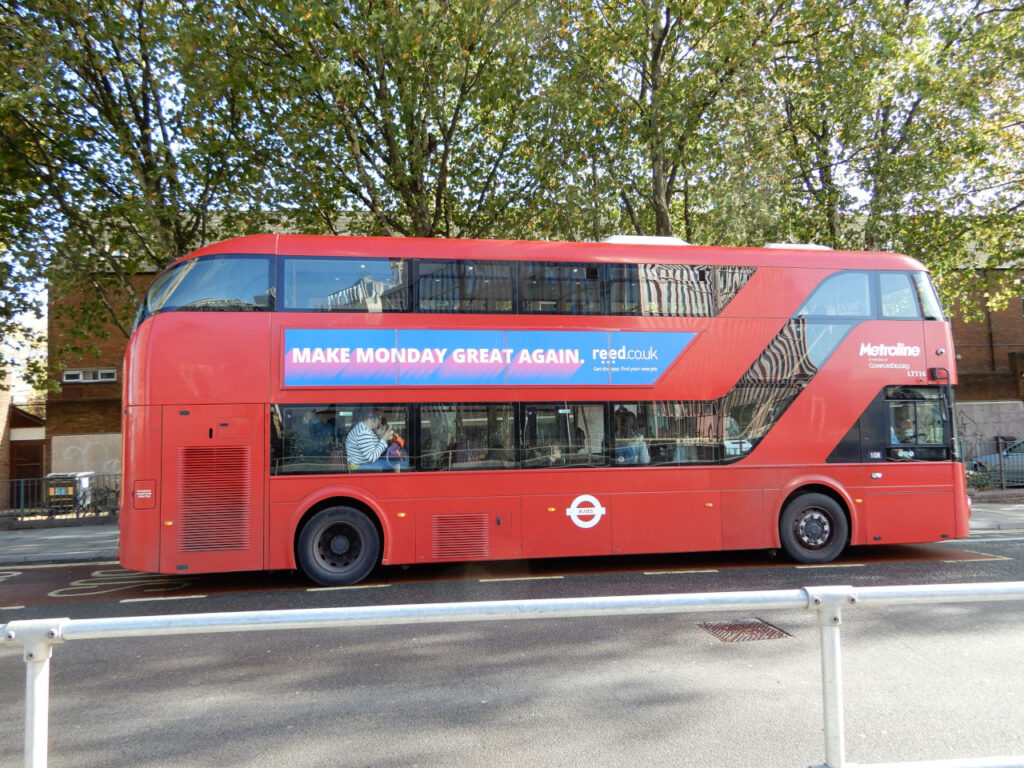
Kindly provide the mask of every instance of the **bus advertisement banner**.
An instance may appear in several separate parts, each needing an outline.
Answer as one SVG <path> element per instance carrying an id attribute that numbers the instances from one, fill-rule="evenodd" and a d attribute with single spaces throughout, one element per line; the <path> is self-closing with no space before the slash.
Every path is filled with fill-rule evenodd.
<path id="1" fill-rule="evenodd" d="M 401 386 L 508 385 L 652 385 L 674 363 L 697 335 L 690 332 L 643 332 L 452 330 L 402 329 L 286 329 L 284 343 L 284 386 L 294 387 L 397 385 Z"/>

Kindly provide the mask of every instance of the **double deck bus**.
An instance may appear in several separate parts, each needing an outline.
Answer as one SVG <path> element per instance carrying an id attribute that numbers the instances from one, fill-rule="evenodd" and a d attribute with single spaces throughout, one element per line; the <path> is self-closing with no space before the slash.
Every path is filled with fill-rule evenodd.
<path id="1" fill-rule="evenodd" d="M 120 558 L 128 569 L 164 573 L 299 569 L 321 585 L 351 585 L 382 565 L 531 558 L 780 548 L 799 563 L 829 563 L 849 545 L 925 542 L 967 536 L 969 511 L 963 467 L 955 455 L 953 342 L 926 269 L 903 255 L 782 247 L 722 248 L 625 238 L 598 243 L 529 242 L 267 235 L 222 241 L 182 258 L 158 276 L 145 297 L 126 353 Z"/>

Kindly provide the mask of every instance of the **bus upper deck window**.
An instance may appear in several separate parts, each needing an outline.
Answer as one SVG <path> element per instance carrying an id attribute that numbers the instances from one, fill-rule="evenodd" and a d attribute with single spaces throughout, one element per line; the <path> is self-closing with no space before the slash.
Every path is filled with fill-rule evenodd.
<path id="1" fill-rule="evenodd" d="M 901 272 L 879 272 L 881 298 L 882 316 L 886 318 L 906 318 L 919 319 L 920 315 L 915 292 L 908 274 Z"/>
<path id="2" fill-rule="evenodd" d="M 849 271 L 831 275 L 820 284 L 796 313 L 796 317 L 835 317 L 866 318 L 871 316 L 870 286 L 869 273 Z"/>
<path id="3" fill-rule="evenodd" d="M 270 265 L 271 259 L 265 256 L 218 256 L 197 258 L 177 264 L 156 279 L 147 294 L 145 302 L 145 316 L 173 310 L 196 311 L 261 311 L 273 309 L 273 294 Z"/>
<path id="4" fill-rule="evenodd" d="M 911 273 L 922 309 L 924 318 L 928 320 L 940 320 L 944 319 L 944 315 L 933 285 L 930 280 L 928 274 L 923 272 L 914 272 Z"/>
<path id="5" fill-rule="evenodd" d="M 291 311 L 346 312 L 402 312 L 408 309 L 409 261 L 404 259 L 287 257 L 283 261 L 283 281 L 279 309 Z"/>

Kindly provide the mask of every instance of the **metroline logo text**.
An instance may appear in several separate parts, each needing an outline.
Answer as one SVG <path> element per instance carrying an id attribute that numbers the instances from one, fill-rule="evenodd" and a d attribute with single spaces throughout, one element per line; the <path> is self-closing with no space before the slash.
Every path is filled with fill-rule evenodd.
<path id="1" fill-rule="evenodd" d="M 881 357 L 881 356 L 904 357 L 915 357 L 921 355 L 921 349 L 917 346 L 908 346 L 901 342 L 894 346 L 878 344 L 874 345 L 864 342 L 860 346 L 860 356 Z"/>

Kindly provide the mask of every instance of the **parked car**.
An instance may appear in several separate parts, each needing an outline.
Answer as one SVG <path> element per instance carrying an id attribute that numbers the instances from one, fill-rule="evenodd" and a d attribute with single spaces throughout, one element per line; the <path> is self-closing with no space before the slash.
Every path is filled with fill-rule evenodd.
<path id="1" fill-rule="evenodd" d="M 993 485 L 999 485 L 1003 477 L 1007 485 L 1024 485 L 1024 439 L 1006 446 L 1001 453 L 996 453 L 975 457 L 968 462 L 968 470 L 988 474 Z"/>

